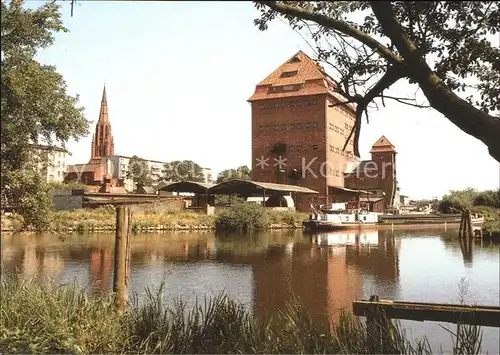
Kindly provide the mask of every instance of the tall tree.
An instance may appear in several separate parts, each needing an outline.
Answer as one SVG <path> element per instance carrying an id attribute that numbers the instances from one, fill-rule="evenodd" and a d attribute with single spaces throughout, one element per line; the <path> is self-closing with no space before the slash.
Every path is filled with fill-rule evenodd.
<path id="1" fill-rule="evenodd" d="M 136 186 L 136 187 L 145 186 L 150 186 L 153 180 L 152 179 L 150 169 L 147 161 L 135 155 L 131 157 L 128 165 L 127 178 L 132 179 Z"/>
<path id="2" fill-rule="evenodd" d="M 59 7 L 55 2 L 46 3 L 34 10 L 23 8 L 23 0 L 10 1 L 1 1 L 1 181 L 1 198 L 2 204 L 21 208 L 26 223 L 41 228 L 46 227 L 51 208 L 47 185 L 37 172 L 37 151 L 33 145 L 41 143 L 50 145 L 54 144 L 63 146 L 70 139 L 76 139 L 88 133 L 89 122 L 83 117 L 83 108 L 78 106 L 78 97 L 68 96 L 66 83 L 60 74 L 56 72 L 55 67 L 41 64 L 34 59 L 37 53 L 53 44 L 55 33 L 68 31 L 62 23 Z"/>
<path id="3" fill-rule="evenodd" d="M 217 177 L 216 182 L 217 184 L 220 183 L 233 179 L 238 179 L 251 180 L 251 170 L 245 165 L 246 166 L 241 166 L 236 169 L 226 169 L 220 172 Z"/>
<path id="4" fill-rule="evenodd" d="M 444 1 L 254 1 L 261 14 L 254 22 L 262 30 L 267 29 L 268 23 L 279 16 L 287 20 L 292 28 L 298 31 L 308 31 L 313 41 L 318 60 L 331 66 L 339 77 L 336 89 L 346 100 L 357 105 L 356 124 L 353 130 L 355 137 L 354 146 L 355 154 L 359 156 L 358 142 L 362 116 L 370 104 L 383 104 L 387 100 L 395 100 L 401 103 L 422 107 L 413 98 L 388 95 L 387 89 L 397 81 L 405 80 L 418 86 L 425 96 L 430 106 L 442 114 L 463 131 L 482 141 L 489 149 L 490 155 L 500 162 L 500 115 L 500 53 L 499 48 L 491 43 L 491 38 L 498 37 L 500 16 L 498 2 L 486 1 L 462 2 Z"/>
<path id="5" fill-rule="evenodd" d="M 164 174 L 162 179 L 165 181 L 170 181 L 175 182 L 184 181 L 203 182 L 205 181 L 205 177 L 203 173 L 203 169 L 196 163 L 190 160 L 186 160 L 182 161 L 173 161 L 165 164 L 164 167 L 163 174 Z"/>

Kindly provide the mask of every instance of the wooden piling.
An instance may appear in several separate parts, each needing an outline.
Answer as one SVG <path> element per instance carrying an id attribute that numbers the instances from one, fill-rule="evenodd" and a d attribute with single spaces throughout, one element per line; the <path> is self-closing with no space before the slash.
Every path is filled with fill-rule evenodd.
<path id="1" fill-rule="evenodd" d="M 113 291 L 115 295 L 115 304 L 118 308 L 122 308 L 126 305 L 128 293 L 128 282 L 130 259 L 130 240 L 132 221 L 132 214 L 129 206 L 118 206 L 116 209 L 116 229 L 115 240 L 114 263 L 113 286 Z"/>
<path id="2" fill-rule="evenodd" d="M 463 233 L 465 220 L 464 216 L 465 217 L 464 213 L 463 212 L 461 217 L 459 231 L 459 236 L 458 236 L 460 240 L 461 241 L 463 237 Z"/>
<path id="3" fill-rule="evenodd" d="M 469 210 L 466 211 L 467 226 L 468 238 L 471 239 L 475 236 L 474 235 L 472 223 L 472 216 Z"/>

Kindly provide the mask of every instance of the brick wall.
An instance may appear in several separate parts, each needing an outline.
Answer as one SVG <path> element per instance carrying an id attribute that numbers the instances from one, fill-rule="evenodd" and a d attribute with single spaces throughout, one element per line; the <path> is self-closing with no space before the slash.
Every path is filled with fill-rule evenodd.
<path id="1" fill-rule="evenodd" d="M 169 199 L 167 200 L 159 201 L 155 202 L 140 204 L 132 206 L 132 212 L 154 212 L 158 213 L 163 212 L 182 212 L 185 208 L 184 199 Z"/>
<path id="2" fill-rule="evenodd" d="M 252 103 L 252 164 L 253 180 L 266 182 L 281 183 L 304 186 L 325 194 L 326 190 L 326 179 L 319 175 L 321 164 L 326 160 L 325 111 L 325 97 L 320 95 L 304 96 L 258 101 Z M 312 174 L 306 174 L 298 181 L 290 176 L 291 170 L 296 169 L 300 172 L 304 166 L 309 166 L 317 177 Z M 286 143 L 286 151 L 279 153 L 270 152 L 277 143 Z M 278 176 L 278 166 L 274 166 L 281 155 L 285 159 L 282 168 L 286 171 Z M 257 165 L 258 161 L 261 157 L 267 158 L 269 165 L 263 168 Z M 308 164 L 313 160 L 312 164 Z"/>
<path id="3" fill-rule="evenodd" d="M 329 203 L 327 185 L 344 187 L 344 173 L 347 162 L 353 159 L 352 150 L 352 138 L 346 152 L 341 151 L 354 123 L 353 114 L 341 107 L 328 107 L 334 103 L 333 99 L 327 99 L 326 95 L 311 95 L 305 96 L 289 97 L 256 101 L 252 102 L 252 166 L 253 180 L 258 181 L 305 186 L 320 193 L 316 196 L 308 195 L 296 195 L 297 210 L 310 210 L 310 203 L 315 204 Z M 285 143 L 286 151 L 277 154 L 271 151 L 277 143 Z M 283 173 L 278 173 L 277 159 L 281 156 L 284 160 Z M 297 169 L 301 175 L 299 180 L 290 176 L 293 169 Z M 260 157 L 267 158 L 267 166 L 262 167 L 258 165 Z"/>
<path id="4" fill-rule="evenodd" d="M 369 190 L 374 189 L 381 189 L 385 194 L 384 198 L 386 206 L 393 205 L 397 187 L 396 180 L 396 171 L 395 154 L 391 152 L 377 152 L 372 154 L 372 162 L 369 167 L 366 168 L 368 176 L 360 172 L 358 177 L 354 174 L 346 176 L 345 181 L 346 187 L 354 189 L 365 189 Z"/>

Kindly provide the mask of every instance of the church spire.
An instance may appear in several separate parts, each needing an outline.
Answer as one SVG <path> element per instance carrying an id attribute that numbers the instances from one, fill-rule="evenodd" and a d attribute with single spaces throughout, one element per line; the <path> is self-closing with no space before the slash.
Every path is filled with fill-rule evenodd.
<path id="1" fill-rule="evenodd" d="M 107 101 L 106 96 L 106 85 L 104 84 L 102 97 L 101 104 L 104 103 L 108 102 Z"/>
<path id="2" fill-rule="evenodd" d="M 106 98 L 106 86 L 104 85 L 102 96 L 101 103 L 99 118 L 99 122 L 106 122 L 109 120 L 108 117 L 107 96 Z"/>
<path id="3" fill-rule="evenodd" d="M 93 135 L 91 152 L 92 152 L 90 163 L 99 163 L 103 157 L 110 156 L 114 155 L 114 142 L 113 137 L 111 131 L 111 124 L 109 120 L 108 114 L 108 110 L 106 92 L 106 86 L 104 85 L 101 102 L 101 104 L 98 121 L 97 121 L 94 135 Z"/>

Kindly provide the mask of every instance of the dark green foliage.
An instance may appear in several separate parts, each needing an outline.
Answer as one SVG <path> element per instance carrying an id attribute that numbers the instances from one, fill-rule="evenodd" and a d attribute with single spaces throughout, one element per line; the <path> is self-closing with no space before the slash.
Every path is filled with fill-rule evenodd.
<path id="1" fill-rule="evenodd" d="M 147 161 L 134 155 L 130 158 L 127 174 L 127 178 L 132 179 L 136 185 L 136 187 L 145 186 L 151 186 L 152 180 L 150 170 Z"/>
<path id="2" fill-rule="evenodd" d="M 228 169 L 224 170 L 218 174 L 216 181 L 217 184 L 233 179 L 236 179 L 251 180 L 251 170 L 245 165 L 246 166 L 241 166 L 236 169 Z"/>
<path id="3" fill-rule="evenodd" d="M 63 26 L 58 5 L 54 2 L 47 3 L 34 10 L 23 8 L 23 1 L 2 2 L 1 7 L 1 143 L 1 204 L 20 208 L 27 224 L 41 227 L 49 220 L 50 202 L 47 185 L 38 174 L 39 155 L 33 144 L 57 144 L 62 145 L 70 139 L 76 139 L 88 133 L 88 122 L 83 115 L 83 108 L 78 106 L 78 97 L 68 96 L 66 84 L 62 76 L 55 71 L 55 67 L 41 64 L 34 59 L 39 51 L 48 47 L 54 42 L 54 33 L 67 31 Z"/>
<path id="4" fill-rule="evenodd" d="M 282 153 L 286 151 L 286 144 L 284 143 L 276 143 L 270 151 L 277 154 Z"/>
<path id="5" fill-rule="evenodd" d="M 36 170 L 32 169 L 24 169 L 26 170 L 2 171 L 2 184 L 8 185 L 7 201 L 11 202 L 11 206 L 16 208 L 23 218 L 24 223 L 24 227 L 28 226 L 40 231 L 49 229 L 52 221 L 52 203 L 48 184 L 44 181 Z"/>
<path id="6" fill-rule="evenodd" d="M 459 213 L 465 210 L 469 210 L 473 213 L 476 213 L 484 217 L 485 221 L 483 227 L 485 230 L 493 233 L 500 233 L 500 189 L 496 190 L 491 190 L 479 191 L 473 188 L 469 188 L 464 190 L 451 190 L 438 204 L 438 211 L 442 213 Z"/>
<path id="7" fill-rule="evenodd" d="M 489 190 L 478 192 L 474 200 L 474 205 L 479 206 L 487 206 L 496 208 L 500 208 L 500 189 L 496 190 Z"/>
<path id="8" fill-rule="evenodd" d="M 500 208 L 500 190 L 491 190 L 479 191 L 473 188 L 469 188 L 464 190 L 452 190 L 446 195 L 442 199 L 439 204 L 439 211 L 443 213 L 456 213 L 467 209 L 472 210 L 476 206 L 485 206 L 495 208 Z"/>
<path id="9" fill-rule="evenodd" d="M 233 206 L 222 212 L 218 217 L 216 224 L 216 228 L 219 230 L 227 230 L 256 231 L 265 229 L 270 225 L 270 220 L 265 208 L 259 205 L 251 203 L 241 203 Z"/>
<path id="10" fill-rule="evenodd" d="M 173 161 L 168 163 L 164 165 L 163 176 L 162 180 L 167 181 L 177 182 L 181 181 L 204 182 L 205 178 L 202 168 L 196 163 L 192 161 L 188 160 L 182 161 Z"/>

